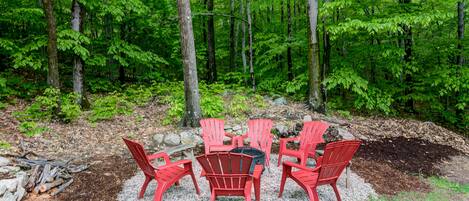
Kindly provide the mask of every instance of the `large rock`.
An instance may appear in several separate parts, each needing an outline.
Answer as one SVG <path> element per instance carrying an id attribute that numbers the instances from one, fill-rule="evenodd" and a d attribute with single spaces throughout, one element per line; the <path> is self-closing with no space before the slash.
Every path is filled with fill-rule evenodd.
<path id="1" fill-rule="evenodd" d="M 7 190 L 6 186 L 2 185 L 0 185 L 0 198 Z"/>
<path id="2" fill-rule="evenodd" d="M 156 145 L 160 145 L 163 141 L 164 139 L 164 135 L 162 134 L 155 134 L 153 137 L 153 139 L 156 144 Z"/>
<path id="3" fill-rule="evenodd" d="M 356 138 L 351 134 L 351 133 L 346 130 L 342 128 L 337 128 L 338 133 L 343 139 L 348 140 L 352 140 Z"/>
<path id="4" fill-rule="evenodd" d="M 303 118 L 303 122 L 313 121 L 312 120 L 312 116 L 310 115 L 305 115 Z"/>
<path id="5" fill-rule="evenodd" d="M 288 127 L 284 125 L 280 124 L 276 124 L 274 127 L 274 128 L 278 133 L 280 136 L 284 136 L 288 134 Z"/>
<path id="6" fill-rule="evenodd" d="M 7 191 L 11 192 L 15 192 L 18 185 L 18 180 L 15 178 L 11 179 L 8 179 L 0 180 L 0 186 L 3 186 L 6 187 Z M 1 188 L 3 187 L 0 187 Z"/>
<path id="7" fill-rule="evenodd" d="M 195 144 L 195 134 L 191 131 L 187 130 L 189 131 L 183 131 L 178 135 L 180 135 L 180 139 L 182 144 Z"/>
<path id="8" fill-rule="evenodd" d="M 2 157 L 0 157 L 0 167 L 9 165 L 11 162 L 9 159 Z"/>
<path id="9" fill-rule="evenodd" d="M 202 137 L 198 136 L 200 135 L 196 135 L 194 136 L 195 140 L 194 140 L 197 145 L 199 145 L 203 144 L 203 140 Z"/>
<path id="10" fill-rule="evenodd" d="M 164 143 L 169 146 L 176 146 L 180 144 L 181 143 L 181 139 L 179 135 L 172 133 L 171 134 L 167 134 L 164 139 Z"/>
<path id="11" fill-rule="evenodd" d="M 5 192 L 2 198 L 3 199 L 0 199 L 2 201 L 16 201 L 17 199 L 17 197 L 12 193 L 8 191 L 6 192 Z"/>
<path id="12" fill-rule="evenodd" d="M 287 105 L 288 102 L 287 101 L 285 97 L 281 97 L 277 98 L 273 101 L 274 105 Z"/>

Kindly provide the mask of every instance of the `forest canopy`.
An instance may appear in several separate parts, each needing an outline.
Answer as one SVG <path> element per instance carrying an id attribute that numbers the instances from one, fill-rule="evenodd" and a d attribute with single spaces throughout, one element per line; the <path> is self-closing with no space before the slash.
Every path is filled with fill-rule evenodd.
<path id="1" fill-rule="evenodd" d="M 469 125 L 469 70 L 467 62 L 469 39 L 463 35 L 467 28 L 467 2 L 454 0 L 200 0 L 190 0 L 191 24 L 195 47 L 196 79 L 199 83 L 203 116 L 222 116 L 223 100 L 216 95 L 228 88 L 247 93 L 239 97 L 240 101 L 246 101 L 242 96 L 259 99 L 260 95 L 285 96 L 295 100 L 308 102 L 312 109 L 321 112 L 359 113 L 365 115 L 405 116 L 442 123 L 452 128 L 468 131 Z M 20 99 L 31 101 L 29 106 L 18 116 L 24 129 L 31 131 L 35 121 L 57 118 L 70 122 L 85 110 L 91 110 L 90 121 L 94 122 L 131 111 L 132 106 L 143 104 L 155 95 L 169 96 L 162 102 L 171 105 L 167 122 L 181 121 L 184 110 L 184 61 L 181 48 L 182 23 L 178 14 L 178 2 L 171 0 L 41 0 L 37 1 L 17 0 L 1 0 L 0 5 L 0 110 Z"/>

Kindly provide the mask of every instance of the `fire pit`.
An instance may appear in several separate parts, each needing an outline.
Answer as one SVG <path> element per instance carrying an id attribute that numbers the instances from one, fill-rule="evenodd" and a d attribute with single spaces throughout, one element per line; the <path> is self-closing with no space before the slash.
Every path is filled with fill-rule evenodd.
<path id="1" fill-rule="evenodd" d="M 238 147 L 231 150 L 230 152 L 235 153 L 240 153 L 248 155 L 253 156 L 253 160 L 250 169 L 250 174 L 252 174 L 254 170 L 254 168 L 256 164 L 261 164 L 263 167 L 263 172 L 265 169 L 265 153 L 262 151 L 258 149 L 246 146 L 242 146 L 244 147 Z"/>

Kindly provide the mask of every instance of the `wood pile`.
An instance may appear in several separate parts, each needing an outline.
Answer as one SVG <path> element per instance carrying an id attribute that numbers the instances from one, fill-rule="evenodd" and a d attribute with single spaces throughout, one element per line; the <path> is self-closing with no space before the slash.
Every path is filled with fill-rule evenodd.
<path id="1" fill-rule="evenodd" d="M 30 175 L 28 180 L 25 186 L 26 191 L 36 194 L 49 193 L 52 197 L 62 192 L 69 186 L 74 182 L 71 174 L 81 172 L 89 167 L 86 165 L 75 165 L 69 164 L 70 161 L 65 162 L 49 160 L 42 159 L 38 159 L 34 160 L 23 158 L 16 158 L 16 162 L 18 163 L 18 166 L 31 169 Z"/>

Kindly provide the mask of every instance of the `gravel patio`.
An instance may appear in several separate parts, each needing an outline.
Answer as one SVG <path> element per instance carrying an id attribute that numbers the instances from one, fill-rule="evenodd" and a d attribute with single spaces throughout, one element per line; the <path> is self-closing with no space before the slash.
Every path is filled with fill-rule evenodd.
<path id="1" fill-rule="evenodd" d="M 261 188 L 261 200 L 271 201 L 275 200 L 294 201 L 304 201 L 309 200 L 304 190 L 291 179 L 287 179 L 284 192 L 282 198 L 278 198 L 279 189 L 282 171 L 281 167 L 276 167 L 278 155 L 272 153 L 270 172 L 266 169 L 262 175 Z M 181 181 L 179 187 L 174 186 L 164 193 L 163 200 L 179 201 L 194 200 L 209 200 L 210 196 L 209 185 L 205 178 L 199 177 L 201 170 L 200 165 L 196 162 L 193 166 L 201 192 L 200 197 L 195 193 L 195 189 L 189 176 L 184 177 Z M 343 201 L 360 201 L 367 200 L 371 197 L 376 195 L 375 191 L 369 183 L 365 183 L 365 181 L 352 171 L 350 174 L 349 188 L 345 188 L 345 171 L 340 178 L 337 184 Z M 137 201 L 137 194 L 144 180 L 144 174 L 139 170 L 137 174 L 125 182 L 122 190 L 118 196 L 118 201 Z M 318 191 L 319 197 L 321 201 L 336 201 L 335 194 L 330 186 L 319 186 Z M 157 182 L 152 181 L 147 188 L 143 201 L 152 201 Z M 228 201 L 241 200 L 245 199 L 241 197 L 218 197 L 218 200 Z M 284 160 L 293 160 L 293 158 L 284 157 Z M 252 191 L 252 196 L 254 200 L 254 194 Z"/>

